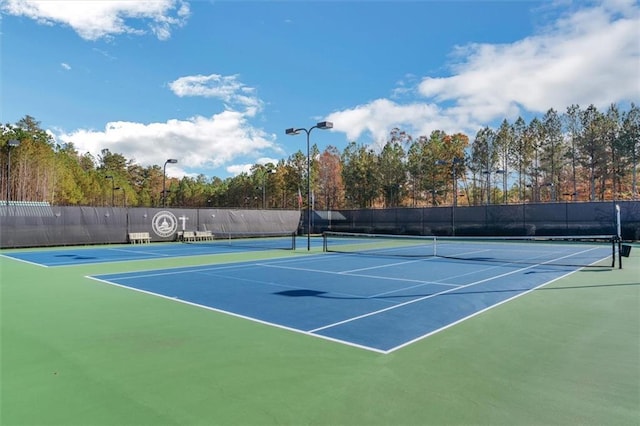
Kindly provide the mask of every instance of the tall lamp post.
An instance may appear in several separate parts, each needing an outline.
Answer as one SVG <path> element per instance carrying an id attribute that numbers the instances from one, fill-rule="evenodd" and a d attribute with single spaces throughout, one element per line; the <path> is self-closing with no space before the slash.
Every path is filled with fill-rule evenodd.
<path id="1" fill-rule="evenodd" d="M 162 206 L 165 207 L 166 203 L 166 165 L 169 164 L 174 164 L 178 163 L 178 159 L 167 159 L 164 164 L 163 169 L 163 181 L 162 202 Z"/>
<path id="2" fill-rule="evenodd" d="M 266 209 L 266 192 L 267 176 L 270 174 L 275 174 L 277 170 L 273 169 L 266 169 L 264 172 L 263 176 L 262 189 L 262 199 L 263 209 Z"/>
<path id="3" fill-rule="evenodd" d="M 453 184 L 453 189 L 452 212 L 452 235 L 455 236 L 455 209 L 457 206 L 458 191 L 457 184 L 457 174 L 456 165 L 464 162 L 464 158 L 454 157 L 450 163 L 446 161 L 442 160 L 437 160 L 435 165 L 451 165 L 451 169 Z"/>
<path id="4" fill-rule="evenodd" d="M 506 185 L 507 179 L 507 171 L 502 169 L 499 169 L 494 172 L 497 174 L 499 174 L 503 176 L 503 204 L 507 204 L 507 183 Z M 497 205 L 497 201 L 496 199 L 496 203 Z"/>
<path id="5" fill-rule="evenodd" d="M 122 190 L 123 194 L 123 207 L 126 208 L 126 191 L 124 187 L 115 187 L 114 190 Z"/>
<path id="6" fill-rule="evenodd" d="M 6 196 L 6 203 L 7 207 L 9 206 L 10 192 L 10 176 L 11 150 L 19 146 L 21 141 L 14 139 L 8 141 L 8 150 L 7 169 L 7 173 Z"/>
<path id="7" fill-rule="evenodd" d="M 114 207 L 114 195 L 115 187 L 114 178 L 112 175 L 109 175 L 105 176 L 105 179 L 110 179 L 112 188 L 111 189 L 111 206 Z"/>
<path id="8" fill-rule="evenodd" d="M 307 156 L 307 249 L 310 250 L 311 220 L 311 192 L 310 159 L 310 134 L 313 129 L 320 129 L 324 130 L 333 128 L 333 122 L 323 121 L 308 129 L 304 128 L 289 128 L 285 130 L 286 135 L 297 135 L 302 131 L 306 132 Z"/>

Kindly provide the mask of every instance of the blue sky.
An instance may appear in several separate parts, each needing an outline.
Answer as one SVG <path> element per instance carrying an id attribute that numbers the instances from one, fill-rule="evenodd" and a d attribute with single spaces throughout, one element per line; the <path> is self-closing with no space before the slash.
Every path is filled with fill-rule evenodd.
<path id="1" fill-rule="evenodd" d="M 324 119 L 334 122 L 334 130 L 313 130 L 310 140 L 322 149 L 330 144 L 342 150 L 350 140 L 380 148 L 392 128 L 398 127 L 417 137 L 435 130 L 466 133 L 472 140 L 479 127 L 496 126 L 505 118 L 542 116 L 550 107 L 562 112 L 571 104 L 594 105 L 604 110 L 613 102 L 623 107 L 631 102 L 640 103 L 640 4 L 632 0 L 582 1 L 218 1 L 56 1 L 0 0 L 1 24 L 0 122 L 14 123 L 26 115 L 34 116 L 58 143 L 73 142 L 77 149 L 97 156 L 106 148 L 146 167 L 175 157 L 179 163 L 166 168 L 169 176 L 233 176 L 254 164 L 285 159 L 299 150 L 306 152 L 306 136 L 285 136 L 287 127 L 309 127 Z"/>

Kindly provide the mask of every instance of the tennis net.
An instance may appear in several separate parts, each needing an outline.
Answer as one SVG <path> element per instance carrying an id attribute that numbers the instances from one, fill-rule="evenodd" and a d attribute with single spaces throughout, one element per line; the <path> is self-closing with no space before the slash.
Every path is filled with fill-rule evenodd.
<path id="1" fill-rule="evenodd" d="M 222 245 L 240 248 L 263 249 L 268 250 L 272 249 L 295 250 L 296 246 L 296 236 L 295 232 L 267 232 L 259 231 L 237 232 L 220 231 L 216 232 L 204 231 L 197 231 L 191 232 L 185 231 L 180 235 L 180 240 L 185 243 L 192 244 L 218 246 Z"/>
<path id="2" fill-rule="evenodd" d="M 323 235 L 323 249 L 327 252 L 350 253 L 375 256 L 428 257 L 437 257 L 470 261 L 523 264 L 546 264 L 564 266 L 589 267 L 615 267 L 616 237 L 609 235 L 577 236 L 461 237 L 417 236 L 355 233 L 327 231 Z"/>

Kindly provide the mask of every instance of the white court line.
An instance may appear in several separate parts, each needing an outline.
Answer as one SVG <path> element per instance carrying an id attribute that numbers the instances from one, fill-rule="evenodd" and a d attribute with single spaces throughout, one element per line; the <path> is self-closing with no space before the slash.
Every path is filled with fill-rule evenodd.
<path id="1" fill-rule="evenodd" d="M 117 279 L 141 278 L 168 275 L 175 275 L 185 273 L 197 273 L 201 271 L 205 271 L 227 269 L 240 268 L 250 266 L 260 266 L 263 264 L 244 260 L 237 260 L 226 264 L 212 266 L 210 265 L 196 265 L 189 267 L 172 267 L 164 270 L 157 267 L 141 271 L 133 272 L 122 272 L 128 276 Z M 276 263 L 292 261 L 298 261 L 309 258 L 303 256 L 291 258 L 287 256 L 283 257 L 277 257 L 269 259 Z M 96 274 L 96 276 L 110 276 L 117 275 L 120 273 L 108 273 L 104 274 Z M 156 259 L 133 259 L 132 261 L 139 261 L 154 260 Z M 100 262 L 100 264 L 105 263 L 118 263 L 122 261 L 115 261 L 111 262 Z M 133 275 L 131 274 L 141 273 L 141 275 Z M 76 265 L 88 265 L 84 263 Z M 178 255 L 178 258 L 183 257 Z M 127 262 L 125 259 L 123 262 Z M 144 273 L 146 271 L 149 273 Z"/>
<path id="2" fill-rule="evenodd" d="M 294 270 L 304 272 L 312 272 L 333 275 L 337 275 L 368 278 L 389 281 L 393 281 L 408 282 L 424 284 L 433 284 L 451 287 L 452 286 L 459 286 L 454 284 L 449 284 L 437 282 L 403 278 L 390 277 L 362 274 L 356 274 L 344 272 L 338 272 L 305 268 L 291 267 L 266 264 L 255 264 L 259 266 L 278 269 Z M 363 270 L 370 269 L 368 268 L 363 268 Z"/>
<path id="3" fill-rule="evenodd" d="M 395 351 L 447 329 L 487 311 L 518 298 L 570 275 L 578 272 L 580 268 L 576 269 L 530 289 L 517 294 L 511 297 L 480 310 L 460 319 L 425 334 L 388 350 L 384 351 L 385 355 Z M 607 258 L 606 257 L 591 263 L 593 264 L 597 263 Z"/>
<path id="4" fill-rule="evenodd" d="M 136 250 L 124 249 L 109 248 L 106 250 L 113 251 L 131 253 L 139 254 L 154 257 L 152 256 L 167 257 L 174 257 L 174 256 L 167 254 L 160 253 L 149 251 L 140 251 Z"/>
<path id="5" fill-rule="evenodd" d="M 17 261 L 36 266 L 48 268 L 49 266 L 47 265 L 33 262 L 22 259 L 8 255 L 0 255 L 2 257 L 13 260 Z"/>
<path id="6" fill-rule="evenodd" d="M 320 338 L 324 340 L 335 342 L 362 349 L 382 354 L 385 354 L 385 351 L 375 348 L 369 347 L 351 342 L 325 336 L 313 334 L 303 330 L 297 329 L 279 324 L 261 320 L 256 318 L 247 316 L 213 307 L 196 303 L 165 295 L 131 287 L 89 276 L 85 276 L 87 278 L 110 285 L 111 285 L 138 292 L 189 305 L 228 315 L 257 323 L 282 329 L 315 338 Z"/>
<path id="7" fill-rule="evenodd" d="M 484 268 L 476 270 L 462 274 L 455 275 L 451 275 L 442 280 L 432 282 L 428 282 L 428 284 L 433 284 L 445 286 L 456 287 L 460 287 L 465 284 L 449 284 L 442 281 L 448 280 L 452 280 L 464 277 L 471 275 L 476 275 L 485 272 L 504 267 L 508 265 L 516 265 L 512 262 L 506 262 L 498 265 Z M 378 294 L 371 297 L 373 297 L 390 294 L 401 291 L 405 290 L 404 288 Z M 421 286 L 419 285 L 407 288 L 408 289 L 419 287 Z M 468 252 L 464 254 L 475 253 L 473 252 Z"/>
<path id="8" fill-rule="evenodd" d="M 345 340 L 317 334 L 318 330 L 330 327 L 328 326 L 308 331 L 297 329 L 279 324 L 270 322 L 209 306 L 187 301 L 181 299 L 127 286 L 91 276 L 85 277 L 100 282 L 138 292 L 163 298 L 168 300 L 206 309 L 212 311 L 229 315 L 265 325 L 274 327 L 304 335 L 329 341 L 381 354 L 388 354 L 450 327 L 486 311 L 530 292 L 573 273 L 577 272 L 577 269 L 515 296 L 481 310 L 470 315 L 438 329 L 388 350 L 384 350 L 359 344 Z M 502 276 L 535 267 L 541 264 L 528 266 L 519 270 L 504 274 Z M 418 301 L 426 299 L 427 297 L 394 306 L 390 309 Z M 211 270 L 230 269 L 232 268 L 221 267 L 219 268 L 205 268 L 205 270 Z M 178 272 L 197 272 L 204 269 L 200 268 L 186 271 L 175 271 Z M 482 281 L 488 281 L 501 276 L 495 276 Z M 277 260 L 286 262 L 297 259 L 289 259 L 285 260 L 279 259 Z M 452 289 L 439 293 L 442 294 L 456 290 Z M 247 263 L 241 263 L 238 265 L 228 265 L 231 266 L 243 266 Z M 466 287 L 479 283 L 479 282 L 466 285 Z M 384 309 L 377 312 L 389 310 Z M 584 252 L 591 251 L 586 249 Z M 369 315 L 364 315 L 361 318 Z"/>
<path id="9" fill-rule="evenodd" d="M 392 294 L 425 286 L 426 285 L 439 285 L 453 287 L 460 287 L 452 284 L 442 284 L 438 282 L 422 282 L 412 286 L 400 288 L 401 289 L 396 289 L 380 293 L 375 294 L 370 297 L 371 299 L 375 299 Z"/>
<path id="10" fill-rule="evenodd" d="M 82 253 L 82 250 L 94 250 L 119 251 L 145 255 L 144 257 L 131 259 L 129 258 L 124 258 L 113 260 L 106 258 L 100 260 L 89 262 L 80 261 L 60 262 L 56 262 L 47 264 L 43 263 L 39 263 L 15 257 L 10 254 L 0 254 L 0 256 L 10 259 L 33 265 L 46 268 L 53 267 L 59 268 L 66 267 L 79 267 L 121 263 L 128 262 L 133 262 L 156 261 L 160 259 L 168 258 L 177 259 L 185 257 L 195 257 L 225 255 L 229 252 L 202 252 L 195 250 L 191 250 L 173 249 L 165 247 L 158 247 L 159 250 L 163 250 L 163 254 L 155 251 L 143 251 L 120 248 L 116 248 L 104 247 L 100 248 L 96 247 L 76 247 L 68 250 L 53 250 L 53 252 L 69 252 Z M 291 259 L 288 254 L 281 257 L 276 257 L 271 259 Z M 36 254 L 37 252 L 30 251 L 28 252 L 17 252 L 14 254 L 27 253 L 32 253 Z M 43 250 L 42 253 L 48 253 L 52 250 Z M 156 270 L 159 268 L 156 267 L 149 270 Z M 239 259 L 237 262 L 246 262 Z M 296 257 L 291 260 L 300 259 Z M 298 256 L 307 256 L 301 254 Z"/>
<path id="11" fill-rule="evenodd" d="M 351 322 L 405 306 L 451 292 L 462 289 L 507 276 L 523 271 L 534 268 L 547 263 L 589 251 L 594 249 L 584 250 L 584 251 L 548 261 L 518 269 L 495 276 L 480 280 L 464 285 L 415 299 L 395 305 L 391 307 L 385 308 L 365 314 L 354 317 L 311 330 L 308 331 L 311 333 L 316 333 L 323 330 L 347 323 Z"/>
<path id="12" fill-rule="evenodd" d="M 236 277 L 232 275 L 227 275 L 212 273 L 201 274 L 203 275 L 233 280 L 238 281 L 258 284 L 265 285 L 271 287 L 284 288 L 288 289 L 301 290 L 305 290 L 307 289 L 298 285 L 288 285 L 270 281 L 265 281 L 256 279 Z M 346 297 L 354 299 L 372 299 L 372 297 L 367 296 L 363 296 L 355 294 L 331 291 L 330 293 L 339 296 Z M 394 304 L 395 302 L 385 300 L 381 300 L 381 302 Z"/>
<path id="13" fill-rule="evenodd" d="M 378 269 L 397 266 L 407 264 L 429 261 L 435 259 L 435 257 L 426 257 L 428 258 L 417 259 L 400 262 L 393 263 L 389 264 L 378 265 L 370 267 L 349 270 L 337 272 L 340 274 L 350 274 L 354 272 L 364 271 L 367 270 Z"/>
<path id="14" fill-rule="evenodd" d="M 231 264 L 214 267 L 206 267 L 206 268 L 195 266 L 189 269 L 173 270 L 161 270 L 161 272 L 153 272 L 159 270 L 155 269 L 150 271 L 155 273 L 137 274 L 134 272 L 129 272 L 121 273 L 128 275 L 116 278 L 119 280 L 143 278 L 171 275 L 176 275 L 186 273 L 199 273 L 205 271 L 211 271 L 229 269 L 240 268 L 248 266 L 255 266 L 255 263 L 247 263 L 243 262 L 239 264 Z M 111 273 L 107 274 L 97 274 L 97 276 L 109 276 L 120 275 L 117 273 Z"/>

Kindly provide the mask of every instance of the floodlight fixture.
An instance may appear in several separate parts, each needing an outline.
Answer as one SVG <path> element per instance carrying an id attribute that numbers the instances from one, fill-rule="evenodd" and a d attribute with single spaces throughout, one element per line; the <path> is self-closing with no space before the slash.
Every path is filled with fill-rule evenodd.
<path id="1" fill-rule="evenodd" d="M 16 139 L 10 139 L 7 144 L 8 148 L 7 169 L 6 195 L 7 214 L 8 216 L 8 209 L 10 197 L 10 185 L 11 179 L 10 181 L 11 163 L 11 150 L 19 146 L 20 145 L 20 141 Z"/>
<path id="2" fill-rule="evenodd" d="M 111 205 L 113 208 L 114 204 L 114 193 L 115 189 L 114 176 L 112 175 L 107 175 L 106 174 L 105 179 L 110 179 L 111 181 L 112 190 L 111 191 Z"/>
<path id="3" fill-rule="evenodd" d="M 166 187 L 166 165 L 169 164 L 174 164 L 178 163 L 178 159 L 167 159 L 164 164 L 163 169 L 163 181 L 162 202 L 162 206 L 165 207 L 166 205 L 166 192 L 167 194 Z"/>
<path id="4" fill-rule="evenodd" d="M 307 156 L 307 249 L 310 250 L 311 220 L 311 178 L 310 174 L 311 170 L 310 159 L 310 134 L 313 129 L 319 129 L 324 130 L 333 128 L 333 123 L 328 121 L 322 121 L 308 129 L 304 128 L 289 128 L 285 130 L 285 135 L 297 135 L 302 131 L 306 132 Z"/>

